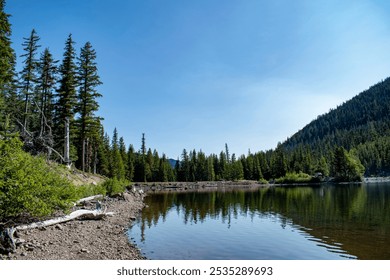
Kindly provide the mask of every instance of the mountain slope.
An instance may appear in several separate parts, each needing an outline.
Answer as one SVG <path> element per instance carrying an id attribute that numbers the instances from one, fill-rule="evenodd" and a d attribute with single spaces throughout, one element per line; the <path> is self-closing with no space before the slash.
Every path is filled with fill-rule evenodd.
<path id="1" fill-rule="evenodd" d="M 366 168 L 366 175 L 375 175 L 383 173 L 389 173 L 390 169 L 389 157 L 390 151 L 390 78 L 389 78 L 375 85 L 326 114 L 320 116 L 284 142 L 283 147 L 290 152 L 300 146 L 309 146 L 313 153 L 319 156 L 326 155 L 330 150 L 336 146 L 341 146 L 349 150 L 353 149 Z"/>

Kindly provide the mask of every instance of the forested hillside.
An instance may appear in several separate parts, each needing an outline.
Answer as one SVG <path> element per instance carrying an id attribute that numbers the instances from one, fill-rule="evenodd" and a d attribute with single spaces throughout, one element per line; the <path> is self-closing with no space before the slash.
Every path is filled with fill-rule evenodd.
<path id="1" fill-rule="evenodd" d="M 366 175 L 388 175 L 390 172 L 390 77 L 365 91 L 326 114 L 320 116 L 286 141 L 282 146 L 289 152 L 301 147 L 308 147 L 317 158 L 323 156 L 328 157 L 332 152 L 336 146 L 341 146 L 348 150 L 352 150 L 358 157 L 364 166 Z"/>

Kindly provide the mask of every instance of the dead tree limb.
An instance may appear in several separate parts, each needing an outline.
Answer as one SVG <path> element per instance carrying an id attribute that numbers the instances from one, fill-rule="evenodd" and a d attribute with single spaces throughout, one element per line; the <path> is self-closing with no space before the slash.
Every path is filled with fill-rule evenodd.
<path id="1" fill-rule="evenodd" d="M 90 210 L 80 209 L 82 210 L 77 210 L 65 216 L 45 221 L 33 223 L 32 224 L 24 225 L 17 226 L 15 229 L 20 231 L 33 229 L 36 228 L 41 228 L 53 225 L 70 221 L 75 219 L 79 219 L 98 220 L 108 216 L 112 216 L 115 214 L 112 212 L 106 212 L 98 210 Z"/>

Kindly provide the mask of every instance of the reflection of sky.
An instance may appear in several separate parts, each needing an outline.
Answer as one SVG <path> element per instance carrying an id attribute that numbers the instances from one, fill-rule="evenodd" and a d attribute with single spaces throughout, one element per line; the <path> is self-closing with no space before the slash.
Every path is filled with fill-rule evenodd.
<path id="1" fill-rule="evenodd" d="M 340 259 L 342 252 L 337 246 L 331 248 L 320 240 L 313 238 L 306 232 L 292 225 L 290 221 L 276 214 L 266 214 L 258 213 L 254 216 L 241 213 L 237 216 L 231 215 L 231 219 L 227 218 L 222 219 L 222 215 L 207 218 L 203 221 L 191 221 L 184 223 L 184 212 L 182 208 L 178 213 L 176 208 L 169 210 L 164 220 L 160 218 L 157 224 L 150 227 L 146 227 L 143 242 L 140 241 L 141 233 L 140 224 L 134 225 L 129 233 L 143 253 L 149 258 L 154 259 Z"/>

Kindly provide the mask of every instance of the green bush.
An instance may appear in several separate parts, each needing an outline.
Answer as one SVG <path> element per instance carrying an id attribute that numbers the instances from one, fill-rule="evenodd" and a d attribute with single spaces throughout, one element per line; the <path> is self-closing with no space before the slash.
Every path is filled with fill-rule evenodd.
<path id="1" fill-rule="evenodd" d="M 83 198 L 100 194 L 105 195 L 106 195 L 107 191 L 103 184 L 99 184 L 97 185 L 85 185 L 77 187 L 77 194 L 78 198 Z"/>
<path id="2" fill-rule="evenodd" d="M 24 216 L 36 217 L 49 215 L 58 209 L 67 209 L 71 204 L 71 202 L 76 200 L 77 196 L 75 187 L 67 180 L 58 175 L 54 167 L 48 166 L 43 158 L 34 157 L 22 150 L 22 143 L 16 138 L 6 140 L 0 139 L 0 220 L 14 219 Z"/>
<path id="3" fill-rule="evenodd" d="M 280 184 L 284 184 L 303 183 L 308 183 L 315 182 L 316 180 L 316 179 L 309 175 L 305 173 L 299 172 L 301 173 L 288 173 L 284 176 L 275 180 L 276 183 Z"/>
<path id="4" fill-rule="evenodd" d="M 111 196 L 125 191 L 127 185 L 129 184 L 128 181 L 124 180 L 118 180 L 118 179 L 114 177 L 115 178 L 108 179 L 102 183 L 102 186 L 105 188 L 107 195 Z"/>
<path id="5" fill-rule="evenodd" d="M 264 179 L 261 179 L 257 182 L 260 184 L 268 185 L 266 184 L 270 183 L 268 181 Z"/>

